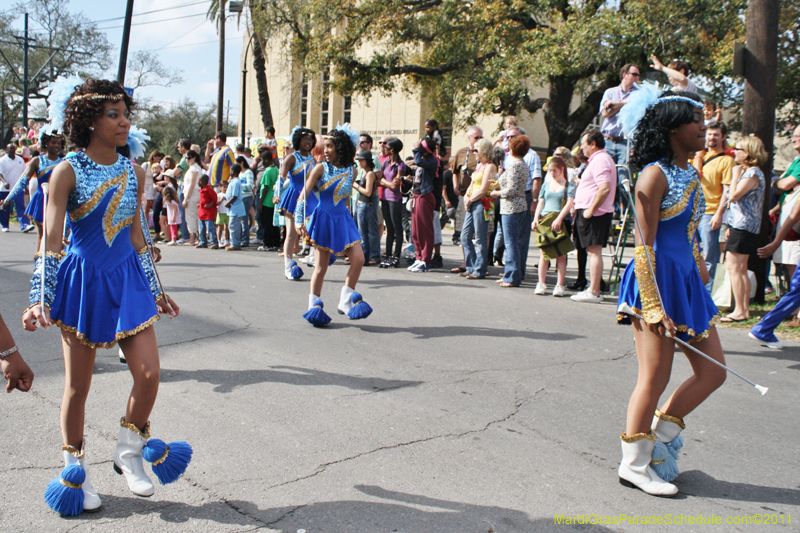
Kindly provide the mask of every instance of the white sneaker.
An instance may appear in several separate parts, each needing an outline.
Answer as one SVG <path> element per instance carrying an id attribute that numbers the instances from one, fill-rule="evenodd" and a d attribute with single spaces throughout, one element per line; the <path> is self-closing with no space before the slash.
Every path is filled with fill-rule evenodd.
<path id="1" fill-rule="evenodd" d="M 563 297 L 565 294 L 565 287 L 562 285 L 556 285 L 553 291 L 553 296 L 556 297 Z"/>
<path id="2" fill-rule="evenodd" d="M 537 282 L 537 284 L 534 293 L 536 295 L 544 295 L 546 292 L 546 288 L 547 288 L 545 283 Z"/>
<path id="3" fill-rule="evenodd" d="M 406 269 L 409 271 L 414 271 L 414 269 L 423 261 L 417 260 L 416 261 Z"/>
<path id="4" fill-rule="evenodd" d="M 571 296 L 571 299 L 575 301 L 587 303 L 599 303 L 603 302 L 603 298 L 602 294 L 595 296 L 591 291 L 591 289 L 587 289 L 584 291 Z"/>
<path id="5" fill-rule="evenodd" d="M 419 272 L 428 272 L 429 268 L 427 264 L 426 263 L 422 261 L 418 261 L 416 264 L 411 266 L 414 268 L 410 268 L 409 271 L 412 272 L 418 273 Z"/>
<path id="6" fill-rule="evenodd" d="M 3 227 L 2 230 L 2 232 L 7 233 L 5 232 L 9 232 L 9 228 L 5 227 Z"/>

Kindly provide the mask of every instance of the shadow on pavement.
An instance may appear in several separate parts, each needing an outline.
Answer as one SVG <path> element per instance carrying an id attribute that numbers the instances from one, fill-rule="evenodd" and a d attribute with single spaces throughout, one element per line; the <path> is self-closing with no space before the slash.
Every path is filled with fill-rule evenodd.
<path id="1" fill-rule="evenodd" d="M 190 371 L 166 369 L 161 368 L 161 383 L 192 381 L 214 385 L 214 392 L 223 393 L 229 393 L 239 387 L 263 383 L 279 383 L 303 386 L 338 386 L 361 391 L 379 392 L 420 385 L 422 381 L 389 380 L 381 378 L 362 377 L 326 372 L 312 369 L 284 366 L 275 366 L 268 370 L 224 370 L 206 369 Z M 123 365 L 118 365 L 121 370 Z"/>
<path id="2" fill-rule="evenodd" d="M 425 327 L 410 327 L 406 328 L 386 326 L 354 325 L 348 324 L 349 327 L 356 327 L 367 333 L 385 334 L 404 333 L 412 333 L 416 338 L 423 339 L 450 337 L 468 337 L 472 336 L 504 338 L 517 337 L 535 340 L 558 341 L 568 341 L 583 338 L 583 336 L 566 333 L 552 332 L 543 332 L 508 329 L 498 329 L 481 327 L 465 326 Z"/>
<path id="3" fill-rule="evenodd" d="M 800 502 L 800 489 L 792 489 L 763 486 L 745 483 L 735 483 L 716 479 L 698 470 L 690 470 L 680 474 L 679 490 L 687 495 L 700 497 L 741 501 L 779 504 L 796 505 Z"/>

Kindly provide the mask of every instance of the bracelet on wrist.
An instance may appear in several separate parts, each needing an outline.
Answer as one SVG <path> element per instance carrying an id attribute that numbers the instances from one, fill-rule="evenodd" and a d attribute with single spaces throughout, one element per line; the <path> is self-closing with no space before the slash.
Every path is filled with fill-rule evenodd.
<path id="1" fill-rule="evenodd" d="M 12 354 L 19 351 L 17 345 L 14 345 L 13 347 L 5 351 L 1 352 L 0 353 L 0 359 L 4 359 Z"/>

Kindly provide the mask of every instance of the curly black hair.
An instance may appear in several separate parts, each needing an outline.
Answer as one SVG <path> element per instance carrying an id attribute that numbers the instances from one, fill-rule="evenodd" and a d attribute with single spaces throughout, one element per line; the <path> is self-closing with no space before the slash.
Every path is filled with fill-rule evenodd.
<path id="1" fill-rule="evenodd" d="M 84 95 L 121 95 L 118 99 L 125 103 L 128 111 L 132 111 L 135 102 L 125 91 L 122 85 L 116 81 L 89 78 L 81 85 L 76 86 L 75 91 L 66 106 L 64 130 L 68 135 L 70 142 L 82 147 L 89 147 L 91 128 L 93 122 L 102 115 L 105 103 L 113 100 L 101 98 L 85 98 L 81 99 L 75 98 Z"/>
<path id="2" fill-rule="evenodd" d="M 316 135 L 314 131 L 308 128 L 298 128 L 293 134 L 291 139 L 292 145 L 295 150 L 299 150 L 300 144 L 301 139 L 305 136 L 310 135 L 312 139 L 312 150 L 316 143 Z"/>
<path id="3" fill-rule="evenodd" d="M 54 138 L 60 139 L 61 143 L 61 148 L 63 149 L 65 145 L 65 141 L 63 136 L 56 132 L 52 134 L 42 133 L 40 135 L 40 145 L 43 151 L 47 152 L 47 147 L 51 139 Z"/>
<path id="4" fill-rule="evenodd" d="M 638 170 L 653 162 L 664 159 L 671 162 L 675 156 L 669 141 L 669 131 L 681 125 L 690 123 L 695 120 L 694 113 L 695 106 L 687 102 L 678 100 L 667 100 L 658 102 L 649 108 L 640 122 L 633 138 L 630 162 L 633 167 Z M 681 96 L 702 103 L 700 97 L 692 92 L 667 90 L 661 93 L 660 98 L 671 96 Z"/>
<path id="5" fill-rule="evenodd" d="M 356 154 L 356 147 L 354 146 L 350 137 L 345 131 L 339 130 L 333 130 L 325 137 L 329 137 L 334 144 L 337 155 L 337 161 L 335 165 L 339 168 L 344 168 L 352 165 Z"/>

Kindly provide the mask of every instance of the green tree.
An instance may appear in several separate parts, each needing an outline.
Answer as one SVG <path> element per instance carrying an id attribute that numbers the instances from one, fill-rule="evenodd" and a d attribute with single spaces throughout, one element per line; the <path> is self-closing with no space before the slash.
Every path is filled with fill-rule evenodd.
<path id="1" fill-rule="evenodd" d="M 373 90 L 413 89 L 432 98 L 436 118 L 461 127 L 483 113 L 543 112 L 551 149 L 560 144 L 572 145 L 597 114 L 603 91 L 619 82 L 618 71 L 627 62 L 637 63 L 645 72 L 650 52 L 667 61 L 674 57 L 689 61 L 696 74 L 715 81 L 729 72 L 733 41 L 745 32 L 741 17 L 746 0 L 365 0 L 305 0 L 272 0 L 253 13 L 253 25 L 264 38 L 286 40 L 293 64 L 311 76 L 331 67 L 334 73 L 333 88 L 342 94 L 368 95 Z M 359 51 L 364 44 L 375 45 L 375 51 L 365 59 Z M 547 97 L 535 98 L 537 87 L 549 86 Z M 572 104 L 576 97 L 582 102 L 576 109 Z"/>
<path id="2" fill-rule="evenodd" d="M 784 128 L 790 129 L 800 123 L 800 34 L 798 34 L 798 21 L 800 21 L 800 0 L 781 0 L 779 47 L 778 52 L 778 71 L 777 94 L 778 124 Z"/>
<path id="3" fill-rule="evenodd" d="M 205 149 L 205 143 L 215 135 L 215 124 L 216 106 L 202 107 L 188 98 L 182 102 L 168 108 L 158 105 L 145 110 L 136 110 L 137 116 L 135 121 L 138 127 L 146 130 L 151 138 L 147 147 L 147 152 L 154 149 L 158 149 L 166 154 L 177 154 L 176 149 L 177 141 L 183 138 L 188 138 L 192 143 L 200 145 L 201 149 Z M 236 124 L 225 124 L 225 130 L 230 136 L 236 129 Z"/>
<path id="4" fill-rule="evenodd" d="M 52 83 L 59 76 L 74 74 L 85 76 L 100 74 L 110 66 L 110 46 L 105 34 L 97 29 L 96 24 L 80 13 L 70 13 L 68 0 L 30 0 L 0 14 L 0 40 L 5 41 L 1 46 L 4 56 L 1 75 L 6 75 L 5 90 L 6 100 L 0 104 L 5 106 L 7 124 L 20 116 L 23 86 L 18 79 L 8 71 L 12 69 L 18 73 L 23 64 L 23 48 L 15 44 L 22 35 L 17 22 L 25 12 L 29 13 L 29 36 L 35 40 L 34 45 L 64 49 L 69 51 L 57 51 L 49 61 L 52 51 L 40 48 L 30 48 L 28 58 L 29 75 L 33 77 L 41 69 L 40 73 L 29 85 L 28 97 L 32 101 L 44 99 L 43 89 Z"/>

